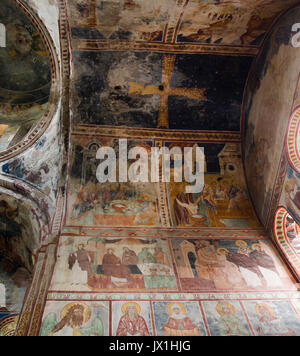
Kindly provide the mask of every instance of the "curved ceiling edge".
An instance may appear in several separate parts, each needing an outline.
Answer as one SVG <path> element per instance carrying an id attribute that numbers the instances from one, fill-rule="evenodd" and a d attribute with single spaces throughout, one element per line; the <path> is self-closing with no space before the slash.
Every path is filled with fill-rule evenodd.
<path id="1" fill-rule="evenodd" d="M 0 153 L 0 163 L 14 157 L 25 151 L 35 143 L 44 133 L 50 124 L 59 106 L 60 94 L 60 78 L 59 63 L 54 43 L 46 27 L 39 18 L 37 14 L 27 4 L 24 0 L 14 0 L 16 4 L 25 14 L 37 29 L 43 40 L 49 56 L 51 75 L 51 84 L 49 100 L 46 110 L 39 121 L 22 140 L 15 145 L 1 152 Z"/>

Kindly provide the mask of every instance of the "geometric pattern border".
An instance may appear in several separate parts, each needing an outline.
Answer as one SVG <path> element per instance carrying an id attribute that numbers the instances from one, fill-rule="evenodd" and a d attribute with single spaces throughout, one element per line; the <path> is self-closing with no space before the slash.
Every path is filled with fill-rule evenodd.
<path id="1" fill-rule="evenodd" d="M 300 280 L 300 257 L 295 250 L 291 245 L 288 238 L 286 230 L 286 220 L 289 215 L 287 211 L 284 207 L 279 207 L 275 214 L 274 223 L 274 233 L 275 239 L 278 245 L 285 256 L 288 262 L 292 268 L 298 279 Z"/>
<path id="2" fill-rule="evenodd" d="M 300 154 L 298 145 L 298 141 L 299 137 L 298 138 L 300 127 L 300 106 L 295 109 L 295 110 L 291 116 L 287 134 L 286 147 L 287 151 L 288 159 L 292 167 L 296 172 L 300 173 Z"/>

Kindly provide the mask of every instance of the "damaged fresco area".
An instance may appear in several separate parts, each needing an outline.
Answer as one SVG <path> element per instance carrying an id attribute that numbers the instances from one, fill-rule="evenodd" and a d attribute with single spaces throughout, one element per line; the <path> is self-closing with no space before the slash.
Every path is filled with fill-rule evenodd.
<path id="1" fill-rule="evenodd" d="M 119 143 L 117 139 L 103 138 L 79 138 L 74 138 L 74 151 L 72 161 L 71 176 L 68 185 L 68 203 L 67 224 L 71 226 L 148 226 L 156 227 L 160 225 L 157 203 L 157 184 L 153 183 L 135 183 L 129 182 L 125 183 L 113 182 L 99 183 L 96 176 L 97 167 L 101 163 L 96 158 L 96 153 L 100 147 L 110 147 L 114 148 L 117 155 L 117 163 L 119 160 Z M 144 148 L 149 152 L 151 151 L 152 142 L 134 141 L 128 141 L 129 148 L 137 146 Z M 129 169 L 132 162 L 129 159 L 128 164 Z M 118 170 L 120 165 L 117 165 L 117 176 L 119 175 Z"/>
<path id="2" fill-rule="evenodd" d="M 50 290 L 81 291 L 99 291 L 103 290 L 122 291 L 137 290 L 141 291 L 152 290 L 178 290 L 172 263 L 172 259 L 166 239 L 141 239 L 129 238 L 125 239 L 99 238 L 92 238 L 88 239 L 79 237 L 68 237 L 62 238 L 59 246 L 58 257 Z"/>
<path id="3" fill-rule="evenodd" d="M 283 266 L 280 258 L 269 241 L 256 240 L 194 239 L 148 239 L 127 238 L 123 239 L 109 238 L 90 238 L 79 236 L 66 236 L 61 238 L 59 246 L 56 265 L 50 289 L 53 292 L 63 292 L 72 291 L 76 292 L 131 291 L 145 292 L 154 291 L 158 292 L 169 291 L 199 292 L 210 291 L 250 291 L 295 290 L 294 282 L 287 268 Z"/>
<path id="4" fill-rule="evenodd" d="M 1 166 L 1 173 L 14 178 L 20 179 L 27 183 L 31 184 L 45 193 L 52 201 L 54 204 L 58 190 L 58 173 L 61 161 L 61 142 L 59 132 L 60 132 L 59 111 L 44 135 L 24 154 L 10 160 Z"/>
<path id="5" fill-rule="evenodd" d="M 5 301 L 0 310 L 0 319 L 8 315 L 20 313 L 27 288 L 31 280 L 34 262 L 33 257 L 33 253 L 37 247 L 37 243 L 34 239 L 33 235 L 34 231 L 30 223 L 28 223 L 28 216 L 25 208 L 13 199 L 8 199 L 6 195 L 0 194 L 0 283 L 5 287 Z"/>
<path id="6" fill-rule="evenodd" d="M 181 24 L 177 41 L 180 42 L 191 42 L 234 45 L 259 45 L 277 17 L 280 13 L 299 2 L 295 0 L 276 1 L 264 0 L 212 1 L 190 0 L 186 8 Z"/>
<path id="7" fill-rule="evenodd" d="M 73 79 L 73 108 L 75 123 L 117 126 L 181 129 L 235 131 L 240 131 L 240 113 L 244 87 L 249 69 L 252 62 L 252 57 L 215 56 L 211 55 L 172 55 L 153 53 L 114 52 L 76 52 L 74 54 L 74 63 L 75 75 Z"/>
<path id="8" fill-rule="evenodd" d="M 246 173 L 250 192 L 258 214 L 263 224 L 267 223 L 268 215 L 272 199 L 274 184 L 279 171 L 281 156 L 290 115 L 293 108 L 293 100 L 298 81 L 299 66 L 300 64 L 299 49 L 292 46 L 291 42 L 292 34 L 291 29 L 293 24 L 298 22 L 300 11 L 298 7 L 287 14 L 277 25 L 268 39 L 256 64 L 250 79 L 245 103 L 244 134 L 244 147 L 246 167 Z"/>
<path id="9" fill-rule="evenodd" d="M 275 19 L 284 11 L 297 3 L 297 0 L 287 0 L 279 2 L 275 0 L 244 0 L 230 1 L 192 0 L 188 1 L 172 0 L 154 0 L 150 1 L 140 0 L 93 0 L 88 3 L 82 0 L 67 0 L 70 13 L 70 19 L 73 39 L 123 40 L 132 41 L 159 42 L 172 40 L 180 43 L 185 42 L 233 45 L 259 45 Z"/>
<path id="10" fill-rule="evenodd" d="M 49 101 L 51 82 L 51 77 L 49 53 L 45 46 L 44 41 L 37 29 L 13 1 L 7 0 L 3 0 L 1 8 L 0 23 L 4 24 L 6 28 L 7 40 L 6 47 L 0 48 L 0 119 L 1 123 L 0 128 L 0 150 L 2 151 L 13 145 L 17 144 L 43 116 L 46 110 Z"/>
<path id="11" fill-rule="evenodd" d="M 166 1 L 154 0 L 150 2 L 141 0 L 112 0 L 110 1 L 94 0 L 89 3 L 82 0 L 68 0 L 73 38 L 82 38 L 119 40 L 142 41 L 162 41 L 163 32 L 171 13 L 175 11 L 176 0 L 170 0 Z"/>

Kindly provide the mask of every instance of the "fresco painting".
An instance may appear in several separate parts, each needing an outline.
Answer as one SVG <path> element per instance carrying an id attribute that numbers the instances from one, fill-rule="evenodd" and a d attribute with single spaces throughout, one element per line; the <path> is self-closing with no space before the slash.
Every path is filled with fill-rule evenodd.
<path id="1" fill-rule="evenodd" d="M 175 183 L 175 179 L 171 179 L 171 183 L 168 184 L 169 190 L 169 199 L 171 213 L 174 226 L 181 227 L 206 227 L 241 228 L 254 228 L 260 226 L 250 202 L 245 182 L 242 177 L 242 167 L 240 159 L 241 155 L 238 145 L 232 144 L 221 145 L 196 143 L 197 147 L 204 147 L 205 163 L 205 174 L 203 190 L 199 193 L 195 194 L 187 194 L 186 189 L 187 183 Z M 176 143 L 168 145 L 170 149 L 175 146 L 181 146 Z M 171 171 L 172 176 L 174 176 L 174 167 Z M 185 142 L 182 146 L 187 146 Z"/>
<path id="2" fill-rule="evenodd" d="M 0 131 L 0 146 L 1 150 L 5 150 L 10 146 L 17 144 L 20 140 L 24 138 L 34 125 L 39 122 L 46 110 L 48 104 L 50 93 L 51 81 L 50 58 L 42 37 L 38 30 L 20 9 L 16 4 L 8 0 L 3 0 L 0 18 L 0 23 L 4 24 L 6 28 L 7 39 L 5 47 L 0 48 L 0 78 L 1 82 L 0 95 L 0 119 L 2 128 Z"/>
<path id="3" fill-rule="evenodd" d="M 174 336 L 178 337 L 181 336 L 206 336 L 206 332 L 202 316 L 198 302 L 153 302 L 153 308 L 155 317 L 155 321 L 156 335 L 161 336 Z"/>
<path id="4" fill-rule="evenodd" d="M 178 41 L 183 42 L 190 42 L 211 43 L 239 45 L 256 45 L 261 43 L 267 30 L 269 29 L 277 15 L 281 13 L 287 5 L 294 5 L 297 1 L 289 0 L 284 2 L 254 0 L 248 1 L 205 1 L 191 0 L 184 14 L 179 32 Z"/>
<path id="5" fill-rule="evenodd" d="M 289 215 L 288 215 L 286 219 L 285 229 L 288 240 L 290 244 L 296 252 L 299 257 L 300 257 L 300 227 L 298 223 Z"/>
<path id="6" fill-rule="evenodd" d="M 260 336 L 294 336 L 299 335 L 300 329 L 300 323 L 299 316 L 296 315 L 290 303 L 286 301 L 277 301 L 257 302 L 259 301 L 252 302 L 248 301 L 243 303 L 247 312 L 251 324 L 252 324 L 255 335 Z"/>
<path id="7" fill-rule="evenodd" d="M 101 163 L 96 158 L 96 154 L 99 148 L 104 146 L 114 148 L 117 156 L 117 162 L 119 162 L 119 144 L 118 140 L 107 138 L 96 138 L 89 140 L 78 140 L 74 142 L 75 146 L 71 171 L 71 178 L 69 186 L 68 211 L 68 224 L 78 226 L 142 226 L 160 226 L 157 203 L 157 185 L 154 183 L 121 183 L 117 182 L 113 183 L 99 183 L 96 176 L 97 167 Z M 135 146 L 145 148 L 148 152 L 151 150 L 152 142 L 134 141 L 128 141 L 128 149 Z M 128 170 L 133 162 L 133 161 L 128 160 Z M 118 176 L 119 165 L 117 163 L 116 167 Z M 150 175 L 149 182 L 151 182 Z"/>
<path id="8" fill-rule="evenodd" d="M 108 330 L 109 307 L 107 302 L 96 302 L 92 303 L 88 302 L 75 301 L 75 302 L 66 303 L 62 302 L 54 302 L 48 303 L 45 309 L 43 320 L 40 332 L 40 336 L 101 336 L 108 335 Z"/>
<path id="9" fill-rule="evenodd" d="M 151 319 L 150 311 L 149 302 L 136 302 L 133 301 L 129 302 L 113 302 L 112 308 L 113 314 L 112 327 L 114 336 L 153 336 L 152 324 Z"/>
<path id="10" fill-rule="evenodd" d="M 79 237 L 77 238 L 66 238 L 62 240 L 58 253 L 58 258 L 52 282 L 51 290 L 78 290 L 82 291 L 117 290 L 177 290 L 177 285 L 167 240 L 162 239 L 152 240 L 128 238 L 129 239 L 109 239 L 97 238 L 83 239 Z"/>
<path id="11" fill-rule="evenodd" d="M 169 128 L 175 130 L 199 130 L 240 131 L 240 113 L 243 96 L 243 90 L 252 61 L 252 57 L 248 57 L 187 54 L 166 54 L 151 52 L 108 51 L 74 51 L 74 66 L 75 72 L 72 85 L 74 116 L 74 123 L 146 128 Z M 231 70 L 227 71 L 222 70 L 230 66 Z"/>
<path id="12" fill-rule="evenodd" d="M 131 40 L 142 41 L 161 41 L 164 29 L 169 17 L 170 6 L 174 8 L 176 0 L 170 0 L 163 3 L 160 1 L 155 0 L 150 3 L 146 3 L 140 0 L 108 1 L 97 0 L 93 1 L 89 4 L 80 0 L 68 0 L 71 13 L 71 18 L 72 34 L 74 38 L 86 38 Z"/>
<path id="13" fill-rule="evenodd" d="M 291 27 L 299 20 L 299 8 L 296 8 L 281 19 L 276 25 L 267 39 L 256 63 L 248 85 L 245 104 L 244 133 L 244 156 L 246 164 L 246 173 L 250 191 L 259 217 L 263 224 L 267 224 L 272 201 L 272 197 L 275 181 L 280 169 L 282 150 L 285 143 L 285 133 L 288 127 L 288 119 L 293 111 L 293 102 L 298 80 L 299 56 L 299 48 L 294 47 L 291 42 Z"/>
<path id="14" fill-rule="evenodd" d="M 203 305 L 209 329 L 212 336 L 252 336 L 251 331 L 247 322 L 245 315 L 239 302 L 235 301 L 223 301 L 221 302 L 203 302 Z"/>
<path id="15" fill-rule="evenodd" d="M 186 240 L 172 239 L 173 252 L 182 289 L 191 291 L 200 290 L 277 290 L 292 289 L 296 287 L 291 282 L 291 276 L 287 269 L 282 268 L 279 257 L 268 241 L 255 240 Z"/>
<path id="16" fill-rule="evenodd" d="M 299 49 L 291 46 L 291 25 L 299 20 L 299 7 L 275 24 L 276 17 L 298 1 L 252 0 L 235 1 L 183 0 L 67 0 L 63 2 L 28 0 L 53 37 L 61 65 L 63 101 L 49 127 L 26 151 L 2 163 L 0 169 L 5 188 L 14 190 L 10 198 L 0 193 L 0 294 L 5 287 L 7 299 L 0 298 L 0 336 L 5 318 L 21 314 L 17 334 L 38 334 L 44 336 L 266 336 L 300 336 L 300 318 L 299 287 L 292 271 L 270 239 L 270 231 L 265 231 L 275 196 L 281 197 L 280 203 L 288 208 L 289 214 L 285 228 L 292 247 L 299 253 L 299 176 L 290 168 L 281 175 L 284 180 L 282 195 L 274 187 L 280 161 L 285 169 L 282 147 L 298 79 Z M 6 9 L 0 17 L 9 32 L 7 47 L 0 49 L 0 80 L 7 84 L 0 91 L 0 151 L 10 148 L 28 135 L 42 119 L 49 106 L 51 74 L 48 50 L 39 32 L 11 1 L 3 0 Z M 111 147 L 120 158 L 119 137 L 128 139 L 129 148 L 142 147 L 149 153 L 153 147 L 204 147 L 205 157 L 203 190 L 195 195 L 186 193 L 187 182 L 139 183 L 99 183 L 96 172 L 100 161 L 95 157 L 100 147 Z M 41 219 L 35 205 L 24 198 L 30 195 L 46 216 Z M 171 161 L 171 177 L 176 174 Z M 242 152 L 246 162 L 246 180 Z M 275 27 L 264 40 L 273 23 Z"/>

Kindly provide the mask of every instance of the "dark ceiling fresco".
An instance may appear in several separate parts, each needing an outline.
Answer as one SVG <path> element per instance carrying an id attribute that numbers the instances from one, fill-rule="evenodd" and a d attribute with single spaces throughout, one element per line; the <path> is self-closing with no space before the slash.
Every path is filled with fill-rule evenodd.
<path id="1" fill-rule="evenodd" d="M 121 52 L 76 52 L 74 56 L 76 78 L 74 82 L 75 106 L 75 117 L 77 123 L 90 124 L 155 128 L 210 130 L 240 131 L 240 114 L 243 95 L 243 90 L 252 59 L 251 57 L 200 55 Z"/>
<path id="2" fill-rule="evenodd" d="M 72 110 L 75 124 L 88 124 L 110 126 L 120 126 L 155 129 L 227 131 L 238 132 L 241 128 L 240 121 L 244 90 L 250 69 L 265 34 L 278 15 L 299 1 L 294 0 L 276 1 L 264 0 L 238 1 L 154 0 L 150 2 L 142 0 L 68 0 L 69 18 L 71 29 L 73 56 Z"/>
<path id="3" fill-rule="evenodd" d="M 2 151 L 12 144 L 16 144 L 31 128 L 44 115 L 49 98 L 51 77 L 49 55 L 38 30 L 13 0 L 1 0 L 0 21 L 6 27 L 6 47 L 0 48 L 0 151 Z"/>

